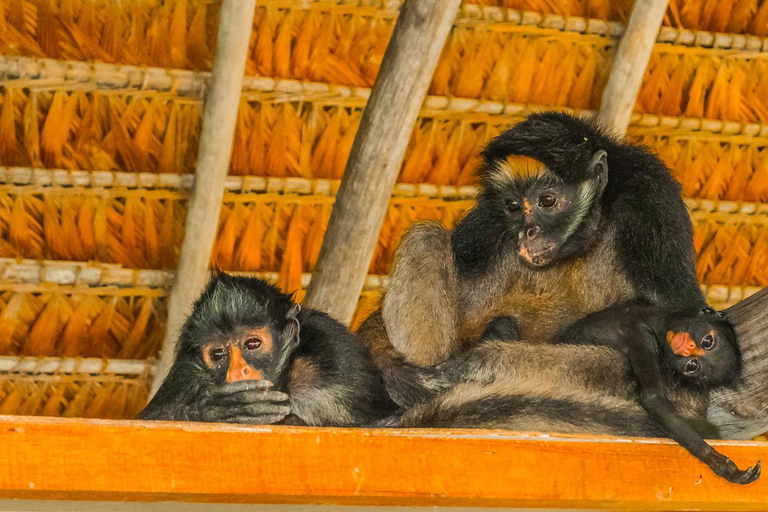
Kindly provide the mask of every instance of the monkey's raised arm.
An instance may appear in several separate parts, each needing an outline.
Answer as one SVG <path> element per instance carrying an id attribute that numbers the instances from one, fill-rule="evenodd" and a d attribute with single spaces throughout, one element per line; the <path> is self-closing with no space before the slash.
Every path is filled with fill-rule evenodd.
<path id="1" fill-rule="evenodd" d="M 649 414 L 669 435 L 673 439 L 693 455 L 711 468 L 714 473 L 733 483 L 748 484 L 759 478 L 761 471 L 760 462 L 744 471 L 740 470 L 732 461 L 707 444 L 701 436 L 676 410 L 666 397 L 658 355 L 651 350 L 648 343 L 625 343 L 631 367 L 640 387 L 640 403 Z M 646 336 L 654 336 L 649 331 L 640 331 Z M 627 334 L 631 336 L 638 336 L 638 331 Z"/>

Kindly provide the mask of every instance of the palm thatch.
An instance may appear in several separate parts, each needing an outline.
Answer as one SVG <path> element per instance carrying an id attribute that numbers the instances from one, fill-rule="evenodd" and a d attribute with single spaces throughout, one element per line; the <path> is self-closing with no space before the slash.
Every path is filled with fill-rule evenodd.
<path id="1" fill-rule="evenodd" d="M 32 415 L 93 418 L 134 419 L 146 404 L 152 376 L 148 370 L 145 374 L 128 376 L 101 374 L 61 374 L 7 373 L 0 376 L 0 414 Z"/>
<path id="2" fill-rule="evenodd" d="M 156 355 L 164 329 L 166 297 L 183 235 L 187 196 L 196 162 L 204 95 L 214 53 L 219 4 L 205 0 L 0 0 L 0 167 L 0 220 L 0 258 L 30 258 L 37 261 L 0 260 L 0 355 L 120 358 L 149 361 Z M 228 181 L 212 262 L 225 269 L 257 274 L 302 297 L 315 262 L 341 176 L 370 90 L 397 16 L 398 2 L 379 0 L 328 1 L 268 0 L 257 5 Z M 628 137 L 651 147 L 673 168 L 686 194 L 694 223 L 699 277 L 712 304 L 722 308 L 754 293 L 768 281 L 768 125 L 768 39 L 768 0 L 672 0 L 641 88 Z M 413 220 L 438 219 L 450 226 L 471 206 L 478 148 L 530 111 L 554 107 L 586 114 L 597 107 L 632 0 L 466 0 L 454 25 L 408 148 L 353 325 L 357 325 L 377 304 L 401 233 Z M 77 372 L 71 366 L 51 375 L 27 370 L 0 373 L 0 405 L 6 413 L 131 417 L 145 400 L 149 376 Z"/>

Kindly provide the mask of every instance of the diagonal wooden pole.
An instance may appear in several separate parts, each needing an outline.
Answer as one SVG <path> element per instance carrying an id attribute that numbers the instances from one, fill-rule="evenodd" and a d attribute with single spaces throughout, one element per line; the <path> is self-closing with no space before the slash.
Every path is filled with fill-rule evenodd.
<path id="1" fill-rule="evenodd" d="M 669 0 L 636 0 L 624 34 L 617 48 L 608 82 L 604 90 L 597 118 L 602 126 L 619 136 L 623 137 L 630 122 L 633 109 L 661 24 Z"/>
<path id="2" fill-rule="evenodd" d="M 410 136 L 440 54 L 457 12 L 461 0 L 405 0 L 363 115 L 339 189 L 315 269 L 304 302 L 308 306 L 322 310 L 346 324 L 351 321 L 375 248 L 378 236 Z"/>
<path id="3" fill-rule="evenodd" d="M 255 0 L 223 0 L 221 5 L 215 62 L 205 105 L 200 145 L 194 185 L 189 203 L 185 227 L 185 238 L 182 245 L 176 277 L 169 301 L 166 334 L 150 396 L 156 392 L 173 361 L 176 342 L 182 325 L 190 311 L 193 302 L 201 292 L 207 280 L 210 257 L 216 234 L 232 148 L 235 124 L 242 87 L 247 51 L 253 28 Z"/>

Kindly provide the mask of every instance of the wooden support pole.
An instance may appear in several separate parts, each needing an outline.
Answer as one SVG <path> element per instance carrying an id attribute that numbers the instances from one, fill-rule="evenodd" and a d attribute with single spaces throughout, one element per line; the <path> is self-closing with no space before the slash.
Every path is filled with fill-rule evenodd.
<path id="1" fill-rule="evenodd" d="M 311 307 L 323 310 L 347 325 L 351 321 L 376 245 L 378 236 L 410 136 L 440 54 L 457 12 L 461 0 L 405 0 L 383 59 L 382 64 L 361 121 L 342 180 L 310 285 L 304 303 Z"/>
<path id="2" fill-rule="evenodd" d="M 194 186 L 187 213 L 185 228 L 185 238 L 182 245 L 176 277 L 169 301 L 166 334 L 151 394 L 157 390 L 171 365 L 173 360 L 176 341 L 181 327 L 190 311 L 190 306 L 202 290 L 207 280 L 210 257 L 216 234 L 232 148 L 235 124 L 241 92 L 247 51 L 253 28 L 255 0 L 223 0 L 221 6 L 214 67 L 205 105 L 202 130 Z"/>
<path id="3" fill-rule="evenodd" d="M 648 63 L 651 53 L 659 32 L 668 0 L 636 0 L 624 34 L 618 45 L 608 82 L 602 96 L 598 119 L 602 126 L 619 136 L 624 136 L 631 119 L 632 112 Z"/>
<path id="4" fill-rule="evenodd" d="M 729 439 L 749 439 L 768 432 L 768 287 L 733 306 L 727 310 L 729 318 L 734 324 L 741 348 L 743 359 L 743 383 L 734 390 L 725 390 L 714 393 L 710 399 L 709 419 L 720 428 L 723 437 Z"/>

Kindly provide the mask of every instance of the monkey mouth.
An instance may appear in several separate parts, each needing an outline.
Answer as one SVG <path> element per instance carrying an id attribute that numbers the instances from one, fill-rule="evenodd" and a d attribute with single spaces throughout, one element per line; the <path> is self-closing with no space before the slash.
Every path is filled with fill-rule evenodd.
<path id="1" fill-rule="evenodd" d="M 537 267 L 542 267 L 550 263 L 556 247 L 554 243 L 550 245 L 546 246 L 539 249 L 534 252 L 530 251 L 528 247 L 522 245 L 519 250 L 520 256 L 531 265 Z"/>

